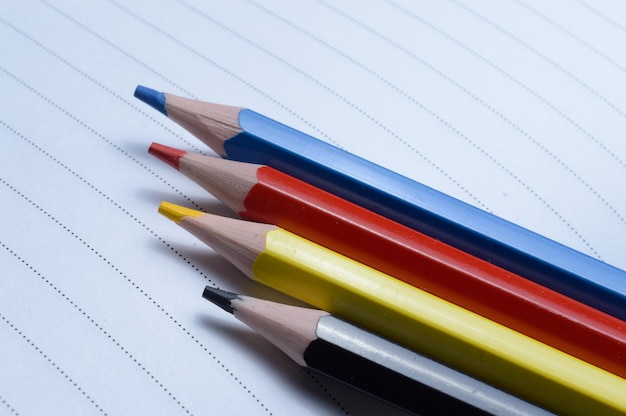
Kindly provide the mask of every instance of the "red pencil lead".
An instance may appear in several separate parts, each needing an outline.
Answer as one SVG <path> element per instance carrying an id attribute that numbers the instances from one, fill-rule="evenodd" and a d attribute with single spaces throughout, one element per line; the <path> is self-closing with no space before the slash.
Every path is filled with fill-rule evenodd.
<path id="1" fill-rule="evenodd" d="M 153 142 L 149 147 L 148 152 L 178 170 L 179 170 L 179 164 L 180 158 L 184 156 L 188 152 L 178 149 L 174 148 L 157 143 Z"/>

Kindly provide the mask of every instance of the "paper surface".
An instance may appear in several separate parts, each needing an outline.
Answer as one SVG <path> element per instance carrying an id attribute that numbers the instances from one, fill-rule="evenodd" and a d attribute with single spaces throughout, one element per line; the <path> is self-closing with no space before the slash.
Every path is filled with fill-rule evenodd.
<path id="1" fill-rule="evenodd" d="M 298 367 L 258 335 L 200 297 L 205 284 L 284 302 L 291 300 L 251 282 L 214 252 L 155 211 L 162 200 L 225 215 L 235 215 L 196 185 L 146 152 L 151 142 L 212 154 L 201 142 L 132 96 L 137 84 L 191 98 L 248 107 L 618 267 L 626 268 L 626 43 L 626 9 L 621 2 L 544 1 L 340 2 L 157 1 L 9 1 L 0 4 L 0 305 L 0 414 L 274 414 L 391 414 L 392 408 Z"/>

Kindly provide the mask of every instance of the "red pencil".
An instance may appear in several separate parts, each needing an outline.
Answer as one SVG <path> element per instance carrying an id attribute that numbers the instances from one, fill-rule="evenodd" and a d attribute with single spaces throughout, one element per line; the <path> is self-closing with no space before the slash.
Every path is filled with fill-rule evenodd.
<path id="1" fill-rule="evenodd" d="M 273 224 L 285 229 L 483 316 L 620 376 L 626 378 L 626 323 L 616 318 L 473 256 L 267 166 L 231 161 L 184 151 L 154 143 L 150 147 L 149 152 L 179 170 L 219 199 L 245 219 Z"/>

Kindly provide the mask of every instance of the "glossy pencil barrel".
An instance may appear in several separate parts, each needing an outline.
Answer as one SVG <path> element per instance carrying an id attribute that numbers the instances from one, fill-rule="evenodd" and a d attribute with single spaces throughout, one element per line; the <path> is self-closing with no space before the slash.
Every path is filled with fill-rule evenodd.
<path id="1" fill-rule="evenodd" d="M 309 367 L 336 379 L 350 384 L 405 409 L 421 415 L 426 414 L 440 415 L 445 414 L 467 415 L 480 414 L 531 416 L 546 415 L 550 413 L 536 406 L 447 367 L 336 318 L 332 315 L 320 318 L 316 331 L 317 339 L 309 345 L 303 357 Z"/>
<path id="2" fill-rule="evenodd" d="M 225 157 L 232 159 L 261 164 L 266 164 L 460 249 L 622 319 L 626 321 L 626 273 L 577 251 L 472 206 L 279 123 L 245 108 L 239 114 L 240 134 L 224 142 Z"/>

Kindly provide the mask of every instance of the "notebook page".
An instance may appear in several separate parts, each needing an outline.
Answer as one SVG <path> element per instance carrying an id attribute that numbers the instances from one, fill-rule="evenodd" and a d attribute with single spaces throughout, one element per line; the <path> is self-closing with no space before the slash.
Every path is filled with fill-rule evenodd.
<path id="1" fill-rule="evenodd" d="M 220 214 L 234 215 L 199 187 L 145 152 L 152 141 L 211 154 L 197 139 L 131 96 L 137 84 L 193 98 L 248 107 L 623 269 L 621 250 L 626 240 L 626 196 L 622 179 L 626 171 L 626 90 L 624 86 L 626 15 L 619 2 L 435 2 L 316 2 L 235 1 L 223 2 L 158 0 L 147 2 L 5 1 L 0 6 L 0 107 L 0 265 L 0 414 L 393 414 L 394 409 L 323 377 L 300 369 L 270 344 L 200 297 L 205 284 L 283 302 L 296 302 L 251 282 L 219 256 L 155 211 L 162 200 Z"/>

